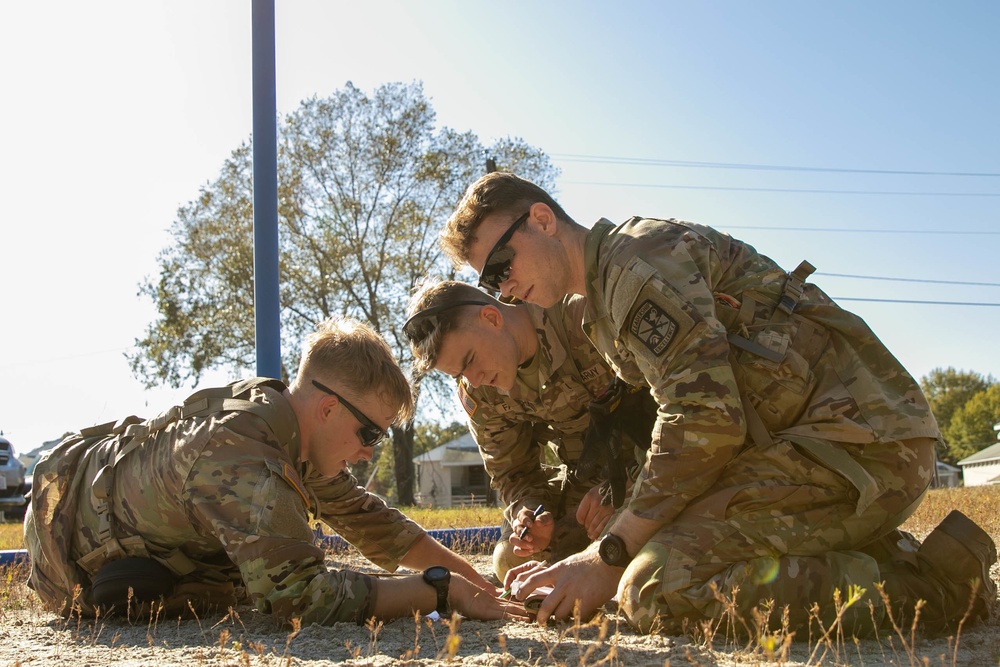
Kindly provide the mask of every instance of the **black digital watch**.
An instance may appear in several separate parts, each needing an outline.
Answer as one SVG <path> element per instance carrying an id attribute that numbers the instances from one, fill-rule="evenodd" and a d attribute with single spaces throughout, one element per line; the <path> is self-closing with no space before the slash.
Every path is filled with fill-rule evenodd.
<path id="1" fill-rule="evenodd" d="M 448 602 L 449 587 L 451 574 L 449 570 L 442 566 L 432 566 L 423 572 L 423 581 L 435 588 L 437 595 L 437 602 L 436 611 L 442 618 L 446 618 L 450 617 L 450 608 Z"/>
<path id="2" fill-rule="evenodd" d="M 616 535 L 608 533 L 601 539 L 599 547 L 599 554 L 603 562 L 609 565 L 620 567 L 624 567 L 628 565 L 631 559 L 627 552 L 626 544 L 623 539 Z"/>

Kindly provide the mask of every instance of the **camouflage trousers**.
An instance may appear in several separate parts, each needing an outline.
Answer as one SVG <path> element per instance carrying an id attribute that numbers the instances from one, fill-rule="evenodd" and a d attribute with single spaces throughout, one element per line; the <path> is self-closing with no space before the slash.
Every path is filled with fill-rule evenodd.
<path id="1" fill-rule="evenodd" d="M 844 601 L 853 585 L 866 589 L 861 599 L 846 611 L 841 624 L 849 631 L 871 632 L 884 616 L 884 604 L 874 585 L 881 581 L 879 563 L 864 548 L 895 530 L 914 511 L 931 483 L 935 468 L 935 439 L 923 438 L 884 443 L 846 444 L 778 434 L 770 447 L 747 446 L 727 467 L 713 488 L 695 500 L 672 522 L 648 541 L 626 569 L 618 590 L 620 608 L 632 626 L 642 632 L 680 632 L 685 624 L 713 620 L 721 622 L 729 615 L 738 630 L 754 630 L 754 608 L 772 608 L 768 627 L 780 627 L 782 610 L 787 607 L 789 626 L 802 632 L 816 615 L 829 627 L 835 616 L 835 590 Z M 824 446 L 846 452 L 856 464 L 845 464 L 849 477 L 830 468 L 828 457 L 822 465 L 815 454 Z"/>

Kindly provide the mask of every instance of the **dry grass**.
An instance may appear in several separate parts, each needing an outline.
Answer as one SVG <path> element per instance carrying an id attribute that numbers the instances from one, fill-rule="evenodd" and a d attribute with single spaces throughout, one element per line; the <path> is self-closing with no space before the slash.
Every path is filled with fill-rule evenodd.
<path id="1" fill-rule="evenodd" d="M 499 526 L 503 518 L 503 509 L 498 507 L 476 506 L 467 506 L 443 509 L 413 506 L 411 507 L 400 507 L 401 511 L 418 523 L 428 529 L 449 528 L 459 528 L 481 526 Z"/>
<path id="2" fill-rule="evenodd" d="M 1000 485 L 940 489 L 930 491 L 927 496 L 910 519 L 903 524 L 902 528 L 921 538 L 925 536 L 953 509 L 960 510 L 996 539 L 1000 532 Z"/>
<path id="3" fill-rule="evenodd" d="M 838 619 L 857 602 L 859 590 L 843 591 L 834 600 L 815 603 L 813 620 L 806 636 L 764 630 L 771 618 L 782 619 L 781 610 L 763 608 L 755 619 L 744 620 L 731 613 L 713 622 L 690 628 L 684 636 L 636 635 L 612 609 L 588 621 L 562 623 L 543 628 L 520 622 L 431 621 L 419 618 L 356 626 L 274 628 L 268 617 L 243 608 L 215 618 L 184 621 L 160 619 L 141 625 L 108 619 L 58 618 L 41 610 L 35 596 L 23 586 L 24 568 L 15 567 L 0 571 L 0 628 L 4 628 L 4 642 L 0 642 L 0 665 L 37 666 L 88 664 L 96 666 L 153 664 L 216 667 L 246 665 L 365 665 L 398 667 L 446 663 L 458 665 L 593 667 L 688 665 L 734 667 L 830 665 L 835 667 L 858 666 L 957 667 L 1000 664 L 997 619 L 975 629 L 963 628 L 953 636 L 932 641 L 921 638 L 910 628 L 897 628 L 874 639 L 856 639 L 838 623 L 821 621 L 820 608 L 834 609 Z M 923 538 L 952 508 L 962 510 L 1000 542 L 1000 486 L 933 491 L 903 528 Z M 500 523 L 499 510 L 484 508 L 436 510 L 405 509 L 428 529 Z M 373 570 L 370 565 L 352 554 L 332 554 L 333 566 Z M 20 548 L 20 525 L 0 526 L 3 548 Z M 490 566 L 488 556 L 469 556 L 482 572 Z"/>

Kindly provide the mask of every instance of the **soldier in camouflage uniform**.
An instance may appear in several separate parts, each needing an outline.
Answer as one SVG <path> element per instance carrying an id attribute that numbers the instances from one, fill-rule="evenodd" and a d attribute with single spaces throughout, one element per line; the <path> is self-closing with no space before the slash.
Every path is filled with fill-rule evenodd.
<path id="1" fill-rule="evenodd" d="M 997 552 L 989 536 L 961 513 L 952 512 L 922 545 L 897 529 L 921 501 L 934 473 L 938 428 L 918 385 L 860 318 L 840 308 L 806 279 L 812 269 L 806 262 L 790 274 L 746 244 L 708 227 L 679 221 L 633 218 L 618 227 L 602 219 L 590 231 L 576 223 L 540 188 L 511 174 L 491 173 L 473 184 L 442 232 L 442 245 L 451 258 L 480 270 L 480 285 L 545 307 L 573 293 L 588 296 L 582 326 L 622 379 L 647 385 L 660 406 L 649 454 L 626 509 L 611 519 L 599 544 L 550 567 L 526 566 L 507 574 L 521 585 L 520 596 L 542 584 L 556 587 L 539 609 L 538 621 L 570 615 L 577 600 L 586 614 L 617 593 L 623 613 L 639 631 L 678 630 L 684 622 L 721 617 L 724 607 L 712 589 L 731 599 L 744 618 L 764 599 L 788 609 L 793 627 L 803 628 L 812 602 L 832 615 L 834 591 L 863 586 L 867 596 L 845 620 L 851 630 L 864 631 L 870 600 L 877 618 L 885 613 L 876 583 L 911 614 L 917 597 L 929 602 L 920 612 L 924 628 L 932 633 L 953 629 L 973 600 L 972 616 L 985 617 L 997 594 L 988 574 Z"/>
<path id="2" fill-rule="evenodd" d="M 607 490 L 601 496 L 600 477 L 577 470 L 590 420 L 587 404 L 605 390 L 613 377 L 600 354 L 590 343 L 580 325 L 585 303 L 583 297 L 569 297 L 546 309 L 528 304 L 505 304 L 473 286 L 454 280 L 426 284 L 411 298 L 404 332 L 409 336 L 418 373 L 434 368 L 456 378 L 458 399 L 468 415 L 469 428 L 482 453 L 492 486 L 506 505 L 501 537 L 494 551 L 494 569 L 501 581 L 509 569 L 528 560 L 557 561 L 584 548 L 599 534 L 612 512 Z M 622 437 L 623 459 L 634 460 L 632 439 Z M 544 451 L 550 447 L 559 465 L 546 464 Z M 536 519 L 532 515 L 539 504 L 547 509 Z M 523 539 L 518 537 L 524 528 L 530 528 Z"/>
<path id="3" fill-rule="evenodd" d="M 465 561 L 428 536 L 421 527 L 358 485 L 345 466 L 369 458 L 390 424 L 399 424 L 412 417 L 413 404 L 409 387 L 385 342 L 371 328 L 348 318 L 329 320 L 306 338 L 297 378 L 291 386 L 262 378 L 198 392 L 183 404 L 148 422 L 135 418 L 88 429 L 66 439 L 39 463 L 24 533 L 32 565 L 29 583 L 47 607 L 56 612 L 93 614 L 109 603 L 98 596 L 100 584 L 123 578 L 135 591 L 157 589 L 161 597 L 150 596 L 145 611 L 160 610 L 168 614 L 225 607 L 246 601 L 284 621 L 297 617 L 304 623 L 364 622 L 371 617 L 389 619 L 442 608 L 442 598 L 462 614 L 475 618 L 498 618 L 517 611 L 495 597 L 497 592 Z M 434 587 L 417 575 L 387 579 L 346 570 L 329 569 L 309 527 L 310 515 L 327 523 L 375 563 L 388 570 L 444 566 L 453 571 L 449 585 Z"/>

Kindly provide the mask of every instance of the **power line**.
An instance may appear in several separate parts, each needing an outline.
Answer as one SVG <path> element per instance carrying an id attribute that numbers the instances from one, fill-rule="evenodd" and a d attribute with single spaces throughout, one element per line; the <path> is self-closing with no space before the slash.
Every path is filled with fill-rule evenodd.
<path id="1" fill-rule="evenodd" d="M 943 301 L 902 300 L 896 299 L 885 299 L 854 297 L 831 297 L 836 301 L 856 301 L 869 302 L 892 303 L 935 305 L 968 306 L 1000 307 L 1000 303 L 955 302 Z"/>
<path id="2" fill-rule="evenodd" d="M 573 154 L 552 154 L 552 158 L 560 158 L 569 162 L 585 162 L 619 164 L 630 164 L 644 166 L 656 166 L 721 169 L 812 172 L 899 175 L 1000 178 L 1000 173 L 990 172 L 962 172 L 864 169 L 860 168 L 837 168 L 802 166 L 773 165 L 746 163 L 709 162 L 637 158 Z"/>
<path id="3" fill-rule="evenodd" d="M 869 233 L 902 234 L 910 235 L 917 234 L 964 235 L 1000 235 L 1000 231 L 973 231 L 951 230 L 923 230 L 873 229 L 845 228 L 818 228 L 796 227 L 766 226 L 738 225 L 725 225 L 722 229 L 742 229 L 811 232 L 856 233 Z"/>
<path id="4" fill-rule="evenodd" d="M 887 191 L 808 189 L 782 188 L 765 188 L 722 186 L 704 186 L 642 183 L 618 183 L 587 181 L 563 181 L 563 184 L 606 187 L 639 188 L 674 189 L 725 191 L 765 192 L 811 194 L 833 194 L 895 196 L 927 196 L 950 197 L 1000 197 L 1000 193 L 970 192 L 963 193 L 957 192 Z"/>
<path id="5" fill-rule="evenodd" d="M 813 275 L 831 276 L 834 277 L 864 279 L 869 280 L 878 280 L 904 282 L 927 283 L 957 285 L 1000 287 L 1000 283 L 958 281 L 908 278 L 872 276 L 821 272 L 817 272 Z"/>

